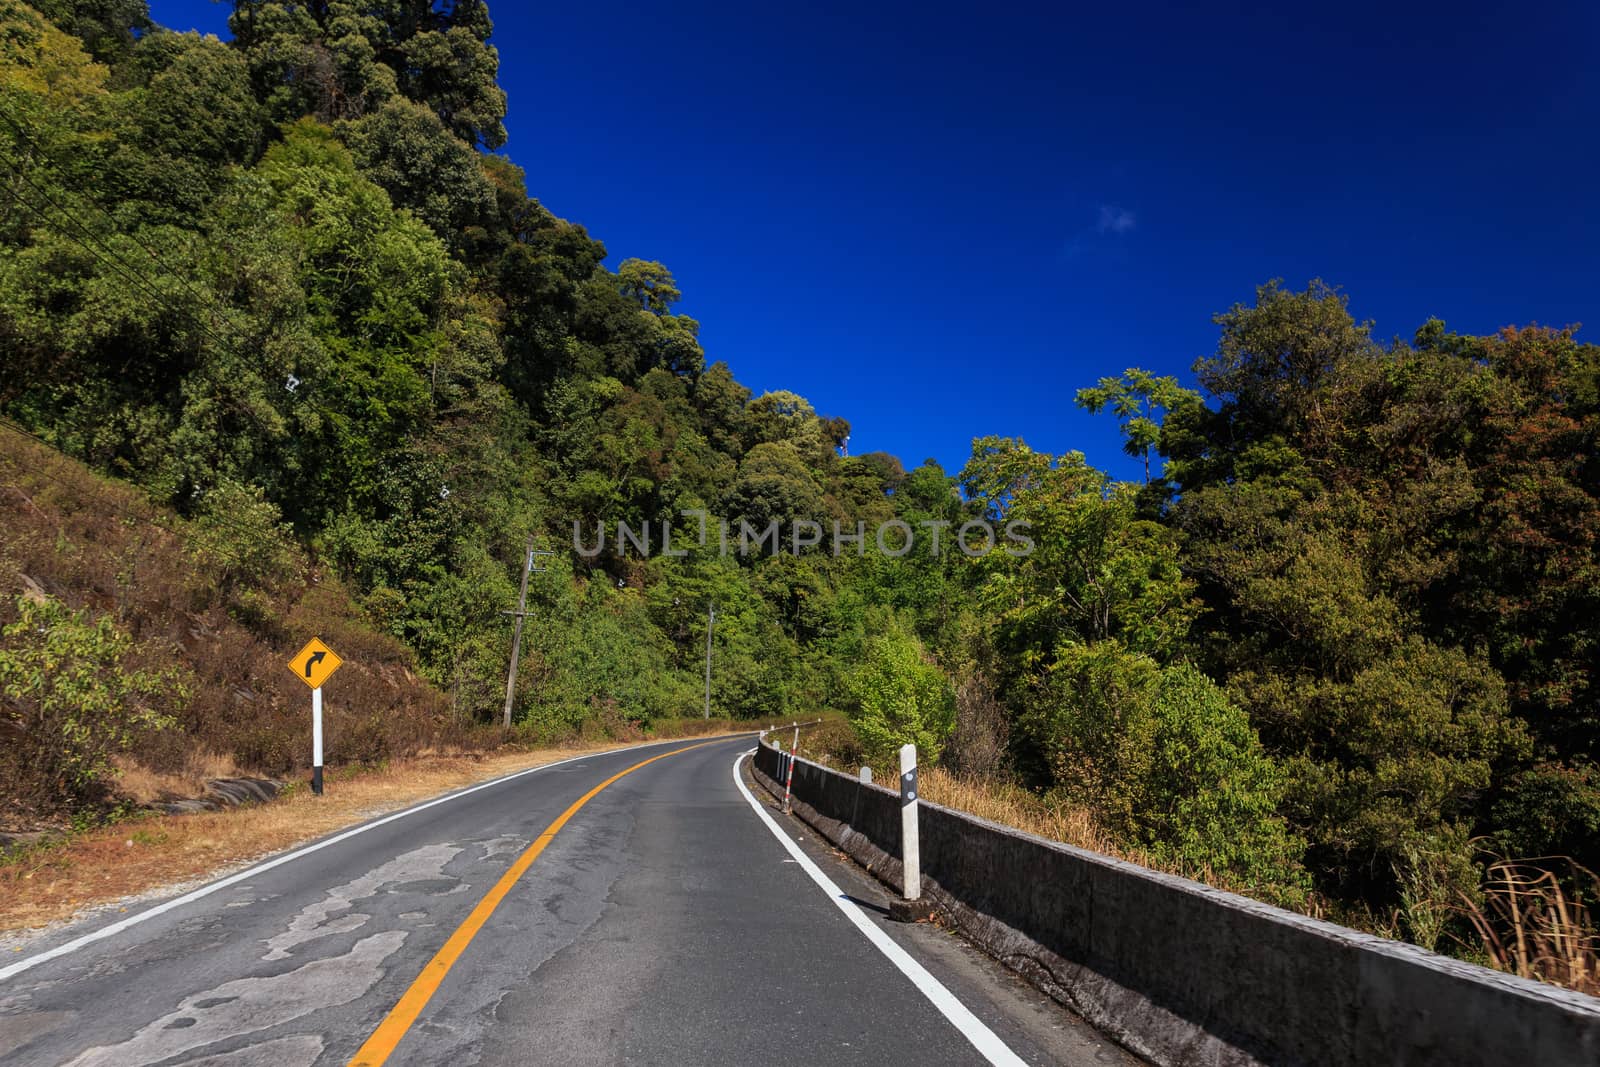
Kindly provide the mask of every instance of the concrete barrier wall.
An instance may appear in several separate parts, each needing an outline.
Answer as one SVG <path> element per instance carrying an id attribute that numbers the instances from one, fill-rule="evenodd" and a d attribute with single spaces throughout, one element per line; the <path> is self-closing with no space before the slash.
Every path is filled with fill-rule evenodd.
<path id="1" fill-rule="evenodd" d="M 1600 1065 L 1600 1000 L 1494 971 L 1296 914 L 1202 885 L 1014 830 L 933 804 L 921 803 L 919 827 L 924 890 L 964 935 L 1139 1053 L 1161 1064 L 1439 1064 Z M 898 795 L 802 759 L 793 768 L 794 811 L 891 886 L 900 886 Z M 782 796 L 782 755 L 764 742 L 755 756 L 756 776 Z"/>

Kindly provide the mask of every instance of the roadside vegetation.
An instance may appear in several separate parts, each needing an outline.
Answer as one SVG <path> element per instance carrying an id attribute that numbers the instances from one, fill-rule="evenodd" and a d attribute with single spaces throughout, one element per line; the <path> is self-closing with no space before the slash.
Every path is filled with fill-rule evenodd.
<path id="1" fill-rule="evenodd" d="M 1600 867 L 1600 720 L 1593 674 L 1600 649 L 1600 351 L 1568 329 L 1532 325 L 1474 338 L 1429 319 L 1408 339 L 1375 339 L 1336 289 L 1268 283 L 1217 317 L 1218 347 L 1194 365 L 1198 391 L 1136 369 L 1088 383 L 1075 402 L 1120 421 L 1145 477 L 1119 483 L 1075 453 L 1045 455 L 1010 437 L 979 438 L 961 471 L 846 450 L 850 424 L 785 391 L 756 395 L 704 351 L 671 270 L 653 259 L 621 257 L 540 202 L 501 147 L 505 106 L 484 5 L 234 5 L 232 42 L 160 30 L 141 3 L 0 3 L 0 464 L 0 822 L 9 829 L 91 822 L 218 769 L 293 777 L 305 766 L 305 694 L 282 661 L 315 632 L 347 661 L 327 692 L 331 765 L 371 766 L 424 753 L 642 736 L 699 713 L 711 613 L 712 714 L 739 723 L 847 714 L 857 757 L 883 766 L 894 746 L 913 739 L 940 781 L 1078 841 L 1349 923 L 1570 984 L 1594 973 L 1593 876 Z M 860 546 L 724 555 L 716 527 L 776 523 L 786 550 L 803 523 L 867 530 Z M 511 731 L 497 726 L 524 553 L 530 541 L 551 554 L 532 578 Z M 950 542 L 973 519 L 1026 524 L 1034 551 L 967 557 Z M 922 538 L 902 556 L 877 551 L 872 531 L 895 520 Z M 617 537 L 617 523 L 654 531 L 655 551 L 643 554 Z M 928 530 L 945 530 L 944 554 L 926 552 Z"/>

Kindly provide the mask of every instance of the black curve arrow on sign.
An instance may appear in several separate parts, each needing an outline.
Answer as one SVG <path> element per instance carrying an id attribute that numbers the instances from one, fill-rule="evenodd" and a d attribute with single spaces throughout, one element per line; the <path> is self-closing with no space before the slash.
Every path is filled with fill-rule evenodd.
<path id="1" fill-rule="evenodd" d="M 312 668 L 324 659 L 326 654 L 325 651 L 320 650 L 313 653 L 308 659 L 305 668 L 304 676 L 309 679 L 312 674 Z"/>

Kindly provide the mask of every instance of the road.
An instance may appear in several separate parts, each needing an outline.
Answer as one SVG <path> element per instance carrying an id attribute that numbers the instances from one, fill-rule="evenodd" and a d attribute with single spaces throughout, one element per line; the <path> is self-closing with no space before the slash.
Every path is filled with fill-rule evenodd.
<path id="1" fill-rule="evenodd" d="M 0 1064 L 306 1066 L 313 1064 L 807 1064 L 1131 1063 L 1098 1034 L 936 927 L 888 923 L 881 887 L 823 848 L 804 826 L 779 814 L 736 764 L 753 746 L 748 737 L 632 748 L 551 765 L 347 832 L 266 869 L 254 868 L 148 918 L 136 911 L 58 933 L 0 969 Z M 814 873 L 857 902 L 836 901 Z"/>

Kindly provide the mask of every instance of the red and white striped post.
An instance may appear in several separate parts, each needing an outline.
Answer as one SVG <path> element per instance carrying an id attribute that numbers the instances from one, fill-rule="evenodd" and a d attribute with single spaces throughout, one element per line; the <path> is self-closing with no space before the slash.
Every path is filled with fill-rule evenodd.
<path id="1" fill-rule="evenodd" d="M 790 751 L 785 783 L 784 813 L 789 815 L 791 808 L 790 800 L 794 767 L 798 747 L 799 725 L 795 724 L 792 746 Z"/>

